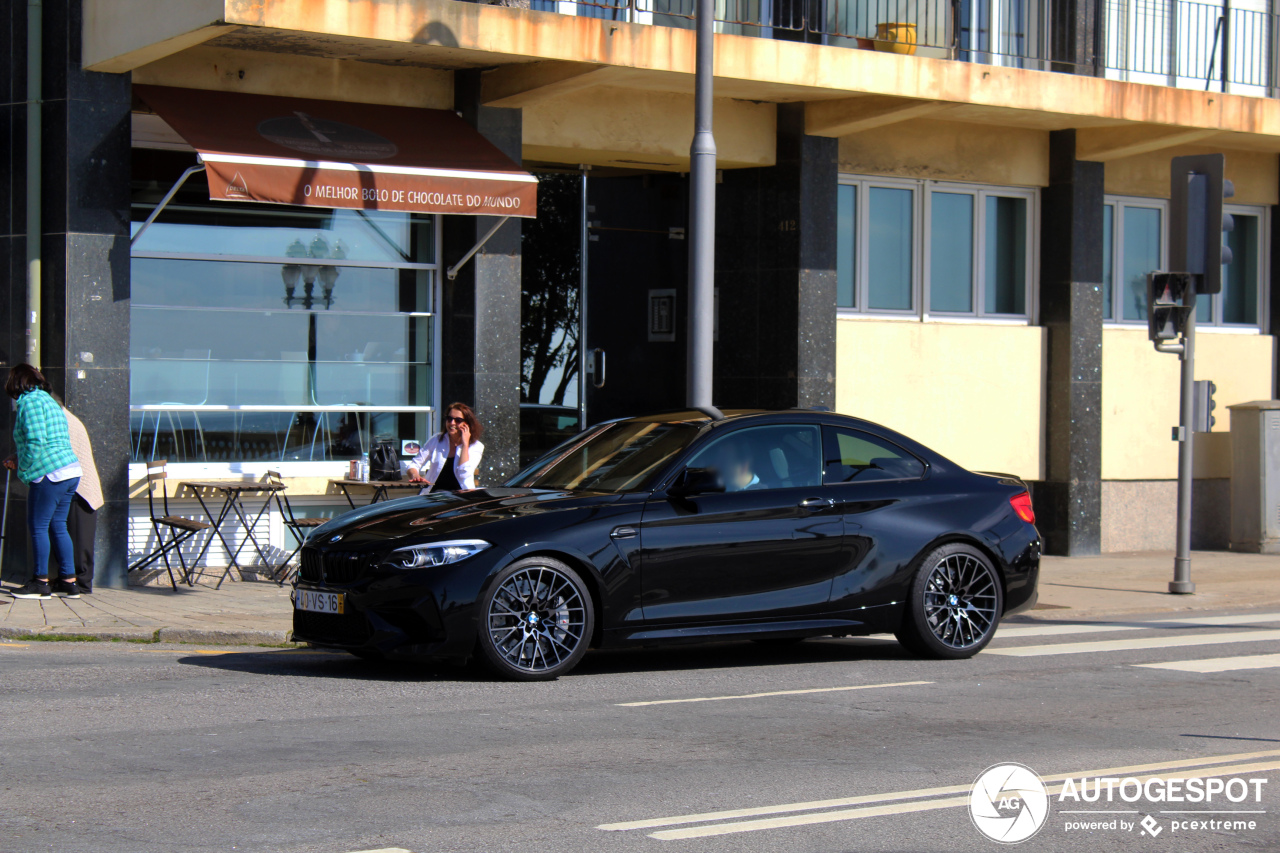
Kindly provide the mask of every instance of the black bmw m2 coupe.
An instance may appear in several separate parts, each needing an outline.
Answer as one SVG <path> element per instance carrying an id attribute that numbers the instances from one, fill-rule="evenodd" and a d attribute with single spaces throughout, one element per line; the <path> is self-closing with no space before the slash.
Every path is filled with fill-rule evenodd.
<path id="1" fill-rule="evenodd" d="M 1026 484 L 1011 476 L 970 472 L 901 434 L 855 418 L 813 410 L 729 412 L 709 409 L 611 421 L 588 429 L 538 459 L 504 486 L 399 499 L 349 512 L 315 529 L 304 546 L 294 592 L 294 639 L 370 658 L 464 660 L 478 654 L 497 674 L 515 680 L 551 679 L 571 671 L 589 648 L 734 639 L 770 641 L 892 632 L 913 654 L 941 658 L 968 658 L 988 645 L 1001 618 L 1034 605 L 1041 547 Z"/>

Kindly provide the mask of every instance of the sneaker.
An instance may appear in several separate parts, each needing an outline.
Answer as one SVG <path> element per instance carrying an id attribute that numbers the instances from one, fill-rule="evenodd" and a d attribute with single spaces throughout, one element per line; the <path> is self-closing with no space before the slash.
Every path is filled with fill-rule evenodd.
<path id="1" fill-rule="evenodd" d="M 80 593 L 75 579 L 65 580 L 60 579 L 51 583 L 52 593 L 56 597 L 76 599 L 80 598 Z"/>
<path id="2" fill-rule="evenodd" d="M 10 591 L 12 596 L 16 599 L 35 599 L 46 600 L 51 598 L 49 583 L 43 580 L 34 579 L 23 586 Z"/>

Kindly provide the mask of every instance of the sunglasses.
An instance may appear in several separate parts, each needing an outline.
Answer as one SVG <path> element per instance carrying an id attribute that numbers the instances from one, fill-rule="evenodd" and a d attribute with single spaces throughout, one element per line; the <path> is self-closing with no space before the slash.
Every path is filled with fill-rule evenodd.
<path id="1" fill-rule="evenodd" d="M 447 417 L 444 419 L 446 423 L 464 423 L 466 418 L 455 417 Z"/>

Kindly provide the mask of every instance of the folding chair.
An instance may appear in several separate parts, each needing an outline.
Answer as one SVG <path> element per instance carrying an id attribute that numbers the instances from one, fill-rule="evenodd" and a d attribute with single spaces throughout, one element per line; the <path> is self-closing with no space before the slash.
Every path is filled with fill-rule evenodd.
<path id="1" fill-rule="evenodd" d="M 179 546 L 201 531 L 212 529 L 213 525 L 206 522 L 174 516 L 170 511 L 167 499 L 167 460 L 147 461 L 147 493 L 151 523 L 158 543 L 158 548 L 129 567 L 129 572 L 141 569 L 159 559 L 163 559 L 173 590 L 177 589 L 169 558 L 169 551 L 176 551 L 183 573 L 184 581 L 191 585 L 190 574 Z M 157 516 L 154 501 L 154 489 L 157 482 L 161 483 L 163 515 Z M 165 540 L 166 529 L 169 539 Z"/>
<path id="2" fill-rule="evenodd" d="M 310 530 L 325 523 L 330 519 L 315 517 L 299 517 L 295 515 L 287 496 L 281 473 L 270 469 L 267 473 L 270 484 L 280 488 L 273 492 L 284 524 L 292 533 L 299 544 L 282 564 L 277 572 L 278 577 L 272 576 L 282 588 L 292 573 L 289 567 L 305 542 Z"/>

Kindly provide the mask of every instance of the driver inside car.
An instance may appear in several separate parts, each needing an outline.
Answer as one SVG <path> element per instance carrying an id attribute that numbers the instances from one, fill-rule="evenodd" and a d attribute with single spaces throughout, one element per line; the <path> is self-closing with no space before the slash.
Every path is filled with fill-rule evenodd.
<path id="1" fill-rule="evenodd" d="M 729 440 L 725 442 L 720 455 L 718 469 L 724 480 L 726 493 L 764 488 L 760 479 L 754 470 L 750 450 L 745 442 Z"/>

